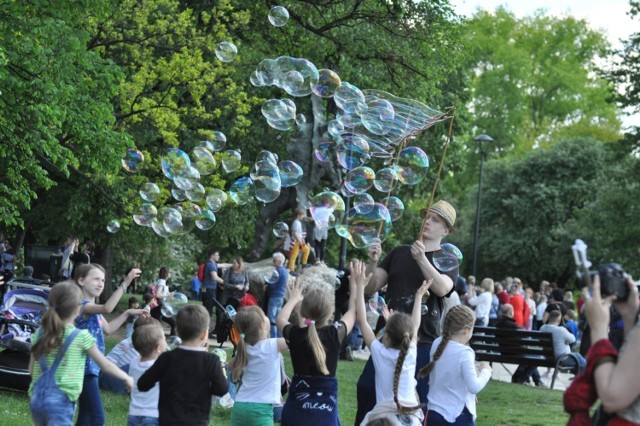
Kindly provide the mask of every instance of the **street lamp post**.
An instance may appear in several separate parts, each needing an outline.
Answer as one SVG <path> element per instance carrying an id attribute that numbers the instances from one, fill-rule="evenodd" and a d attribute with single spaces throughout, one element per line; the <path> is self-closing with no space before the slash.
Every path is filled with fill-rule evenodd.
<path id="1" fill-rule="evenodd" d="M 479 243 L 480 218 L 481 206 L 482 181 L 483 171 L 483 164 L 486 153 L 483 148 L 483 144 L 494 141 L 491 137 L 485 134 L 481 134 L 473 139 L 478 143 L 480 155 L 480 161 L 479 180 L 477 198 L 477 205 L 475 227 L 474 245 L 473 266 L 473 275 L 477 277 L 477 263 Z"/>

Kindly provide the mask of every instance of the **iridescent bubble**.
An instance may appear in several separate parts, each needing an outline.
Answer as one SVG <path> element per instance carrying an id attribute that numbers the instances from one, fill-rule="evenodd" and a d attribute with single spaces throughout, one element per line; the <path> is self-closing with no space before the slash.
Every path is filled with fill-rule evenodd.
<path id="1" fill-rule="evenodd" d="M 375 203 L 368 213 L 360 213 L 357 209 L 353 208 L 348 211 L 342 221 L 335 226 L 336 232 L 341 236 L 348 239 L 355 248 L 365 248 L 370 246 L 378 239 L 383 242 L 388 235 L 391 229 L 391 220 L 389 212 L 383 204 Z"/>
<path id="2" fill-rule="evenodd" d="M 186 192 L 176 186 L 173 186 L 171 190 L 172 196 L 176 201 L 183 201 L 187 199 Z"/>
<path id="3" fill-rule="evenodd" d="M 204 199 L 205 195 L 205 190 L 204 186 L 200 183 L 199 182 L 195 182 L 192 187 L 188 190 L 185 191 L 185 194 L 188 200 L 195 202 L 198 202 Z"/>
<path id="4" fill-rule="evenodd" d="M 210 230 L 214 226 L 216 219 L 214 213 L 210 210 L 203 210 L 201 214 L 196 218 L 195 223 L 197 228 L 201 230 Z"/>
<path id="5" fill-rule="evenodd" d="M 260 160 L 253 164 L 250 173 L 250 178 L 254 181 L 266 178 L 272 178 L 279 174 L 278 169 L 277 163 L 273 162 L 269 160 Z"/>
<path id="6" fill-rule="evenodd" d="M 366 103 L 366 110 L 360 111 L 360 116 L 362 123 L 368 131 L 376 135 L 386 135 L 392 130 L 395 125 L 394 119 L 395 115 L 395 111 L 393 106 L 387 99 L 374 99 Z"/>
<path id="7" fill-rule="evenodd" d="M 354 195 L 352 199 L 353 208 L 354 208 L 360 213 L 368 213 L 373 207 L 375 203 L 374 198 L 370 194 L 366 193 L 362 193 Z"/>
<path id="8" fill-rule="evenodd" d="M 443 272 L 448 272 L 458 268 L 461 263 L 463 259 L 462 252 L 454 245 L 449 243 L 445 243 L 441 245 L 440 250 L 433 253 L 433 263 L 437 269 Z"/>
<path id="9" fill-rule="evenodd" d="M 360 194 L 367 191 L 373 184 L 375 177 L 375 172 L 369 167 L 364 166 L 352 169 L 345 177 L 344 181 L 344 185 L 347 190 L 353 194 Z"/>
<path id="10" fill-rule="evenodd" d="M 238 169 L 241 165 L 241 155 L 239 151 L 235 150 L 228 150 L 222 153 L 221 160 L 222 166 L 226 173 L 230 173 Z"/>
<path id="11" fill-rule="evenodd" d="M 341 124 L 344 128 L 351 129 L 361 126 L 361 121 L 360 117 L 356 114 L 343 113 L 337 115 L 337 119 Z"/>
<path id="12" fill-rule="evenodd" d="M 301 74 L 303 78 L 302 82 L 299 84 L 289 84 L 286 86 L 278 83 L 278 86 L 284 90 L 291 96 L 297 97 L 306 96 L 312 93 L 312 89 L 317 83 L 319 79 L 319 72 L 315 65 L 311 62 L 303 58 L 294 58 L 284 56 L 276 59 L 276 62 L 280 71 L 280 75 L 286 75 L 291 71 L 295 71 Z"/>
<path id="13" fill-rule="evenodd" d="M 213 146 L 213 151 L 217 152 L 220 151 L 225 148 L 227 140 L 226 136 L 223 132 L 219 131 L 213 131 L 213 137 L 211 141 L 211 142 Z"/>
<path id="14" fill-rule="evenodd" d="M 212 142 L 208 140 L 202 140 L 204 141 L 200 141 L 197 146 L 203 148 L 212 153 L 214 152 L 214 146 Z"/>
<path id="15" fill-rule="evenodd" d="M 277 165 L 278 161 L 278 155 L 266 150 L 264 150 L 259 152 L 256 161 L 257 164 L 260 161 L 265 161 L 270 162 L 275 165 Z"/>
<path id="16" fill-rule="evenodd" d="M 285 222 L 277 222 L 274 226 L 273 231 L 274 235 L 278 238 L 284 238 L 289 232 L 289 227 L 287 223 Z"/>
<path id="17" fill-rule="evenodd" d="M 223 62 L 228 63 L 232 61 L 236 58 L 238 50 L 236 46 L 231 42 L 222 42 L 217 45 L 215 52 L 216 56 L 219 60 Z"/>
<path id="18" fill-rule="evenodd" d="M 203 147 L 197 147 L 192 150 L 191 155 L 191 159 L 193 167 L 200 173 L 198 174 L 205 176 L 210 174 L 214 171 L 216 166 L 216 162 L 211 152 Z"/>
<path id="19" fill-rule="evenodd" d="M 278 99 L 271 99 L 264 102 L 261 108 L 261 112 L 265 118 L 273 120 L 290 119 L 295 117 L 295 112 L 291 115 L 290 106 L 282 100 Z"/>
<path id="20" fill-rule="evenodd" d="M 167 350 L 170 351 L 175 349 L 181 345 L 182 345 L 182 340 L 179 336 L 173 335 L 168 337 L 167 338 L 166 340 L 167 344 Z"/>
<path id="21" fill-rule="evenodd" d="M 327 69 L 318 69 L 319 78 L 317 83 L 312 89 L 315 94 L 321 97 L 325 98 L 329 98 L 333 97 L 337 88 L 341 85 L 341 80 L 337 73 L 331 70 Z"/>
<path id="22" fill-rule="evenodd" d="M 300 183 L 303 177 L 304 173 L 302 167 L 293 161 L 289 160 L 285 160 L 278 164 L 279 174 L 281 182 L 281 186 L 285 188 L 294 186 Z"/>
<path id="23" fill-rule="evenodd" d="M 320 162 L 328 162 L 331 160 L 332 152 L 335 146 L 335 142 L 328 140 L 322 140 L 314 150 L 315 158 Z"/>
<path id="24" fill-rule="evenodd" d="M 139 192 L 140 196 L 144 201 L 153 202 L 157 200 L 160 194 L 160 190 L 157 184 L 151 182 L 147 182 L 140 187 Z"/>
<path id="25" fill-rule="evenodd" d="M 381 192 L 388 193 L 394 188 L 397 178 L 395 168 L 391 167 L 387 167 L 382 169 L 381 169 L 376 173 L 376 177 L 374 181 L 374 186 L 377 190 Z"/>
<path id="26" fill-rule="evenodd" d="M 338 216 L 344 212 L 345 206 L 343 199 L 339 194 L 331 191 L 325 191 L 318 194 L 311 199 L 309 204 L 311 213 L 317 227 L 323 228 L 329 226 L 331 215 Z"/>
<path id="27" fill-rule="evenodd" d="M 159 210 L 157 218 L 161 225 L 163 226 L 165 235 L 167 233 L 170 235 L 180 233 L 183 227 L 182 219 L 182 215 L 178 209 L 171 207 L 164 207 Z M 163 237 L 162 232 L 157 231 L 154 227 L 154 231 L 159 235 Z M 152 229 L 154 224 L 152 223 Z"/>
<path id="28" fill-rule="evenodd" d="M 281 189 L 281 183 L 278 168 L 273 163 L 262 161 L 256 164 L 255 170 L 252 171 L 251 178 L 253 180 L 254 190 L 254 197 L 259 201 L 266 203 L 272 202 L 279 197 Z"/>
<path id="29" fill-rule="evenodd" d="M 358 110 L 366 107 L 365 97 L 362 91 L 355 86 L 347 82 L 342 82 L 336 90 L 334 94 L 334 100 L 337 106 L 345 112 L 351 114 L 358 112 Z"/>
<path id="30" fill-rule="evenodd" d="M 429 161 L 428 157 L 424 151 L 418 147 L 412 146 L 403 149 L 400 153 L 396 167 L 398 180 L 404 184 L 409 185 L 414 185 L 422 181 L 426 177 L 429 166 Z"/>
<path id="31" fill-rule="evenodd" d="M 113 234 L 117 233 L 120 229 L 121 225 L 119 221 L 117 220 L 113 220 L 109 222 L 106 228 L 108 232 Z"/>
<path id="32" fill-rule="evenodd" d="M 161 312 L 164 317 L 170 318 L 176 315 L 181 307 L 188 303 L 188 299 L 187 296 L 179 292 L 175 292 L 165 299 L 164 300 L 162 305 Z"/>
<path id="33" fill-rule="evenodd" d="M 385 205 L 389 211 L 390 216 L 392 222 L 395 221 L 401 217 L 404 211 L 405 207 L 403 202 L 399 198 L 394 196 L 390 196 L 383 199 L 381 203 Z"/>
<path id="34" fill-rule="evenodd" d="M 292 117 L 291 119 L 284 119 L 276 120 L 268 119 L 266 120 L 268 125 L 273 128 L 277 130 L 286 131 L 292 130 L 295 125 L 295 121 Z"/>
<path id="35" fill-rule="evenodd" d="M 306 116 L 303 114 L 299 114 L 297 115 L 295 120 L 297 125 L 300 126 L 306 124 L 307 120 L 306 121 Z"/>
<path id="36" fill-rule="evenodd" d="M 169 148 L 166 155 L 161 160 L 161 165 L 163 173 L 167 178 L 172 179 L 177 176 L 181 176 L 185 174 L 191 166 L 191 161 L 188 155 L 183 151 L 177 148 Z"/>
<path id="37" fill-rule="evenodd" d="M 285 73 L 279 78 L 279 84 L 287 93 L 293 91 L 299 90 L 303 87 L 304 83 L 304 77 L 301 72 L 293 70 Z"/>
<path id="38" fill-rule="evenodd" d="M 162 237 L 165 238 L 169 237 L 172 235 L 165 227 L 163 222 L 158 220 L 159 219 L 153 219 L 151 222 L 150 226 L 157 235 Z"/>
<path id="39" fill-rule="evenodd" d="M 328 124 L 328 133 L 332 136 L 337 139 L 339 139 L 344 131 L 344 125 L 338 120 L 331 120 Z"/>
<path id="40" fill-rule="evenodd" d="M 371 312 L 372 312 L 378 315 L 382 315 L 383 314 L 383 310 L 386 305 L 386 301 L 385 301 L 384 297 L 380 296 L 381 295 L 377 295 L 375 296 L 370 298 L 368 302 L 368 306 Z"/>
<path id="41" fill-rule="evenodd" d="M 197 218 L 201 216 L 202 212 L 202 208 L 198 205 L 194 203 L 189 201 L 185 201 L 178 204 L 174 206 L 180 213 L 182 218 L 182 229 L 176 232 L 180 234 L 185 234 L 192 231 L 195 227 Z"/>
<path id="42" fill-rule="evenodd" d="M 151 226 L 151 221 L 157 217 L 157 208 L 153 204 L 149 203 L 143 203 L 136 211 L 133 216 L 134 222 L 141 226 Z"/>
<path id="43" fill-rule="evenodd" d="M 184 176 L 175 176 L 173 180 L 175 187 L 183 191 L 185 191 L 190 190 L 193 186 L 193 181 L 190 179 Z"/>
<path id="44" fill-rule="evenodd" d="M 209 208 L 212 212 L 218 212 L 225 204 L 227 200 L 227 194 L 222 190 L 218 188 L 212 188 L 207 190 L 206 203 Z"/>
<path id="45" fill-rule="evenodd" d="M 355 135 L 343 135 L 342 141 L 343 143 L 337 146 L 337 155 L 338 163 L 345 169 L 350 170 L 363 165 L 370 160 L 369 150 L 369 146 L 366 140 L 359 136 Z"/>
<path id="46" fill-rule="evenodd" d="M 288 10 L 284 7 L 280 6 L 275 6 L 271 8 L 268 17 L 268 19 L 271 24 L 276 27 L 282 27 L 288 22 L 289 18 L 289 14 Z"/>
<path id="47" fill-rule="evenodd" d="M 252 199 L 253 195 L 253 182 L 250 177 L 242 177 L 234 182 L 231 186 L 229 190 L 229 196 L 232 200 L 232 201 L 238 205 L 245 205 Z"/>
<path id="48" fill-rule="evenodd" d="M 216 348 L 211 352 L 214 354 L 218 357 L 221 363 L 226 363 L 227 359 L 227 355 L 226 351 L 222 348 Z"/>
<path id="49" fill-rule="evenodd" d="M 126 153 L 124 158 L 122 158 L 121 163 L 124 170 L 129 173 L 135 173 L 139 171 L 144 161 L 144 156 L 140 150 L 134 149 L 128 149 Z"/>

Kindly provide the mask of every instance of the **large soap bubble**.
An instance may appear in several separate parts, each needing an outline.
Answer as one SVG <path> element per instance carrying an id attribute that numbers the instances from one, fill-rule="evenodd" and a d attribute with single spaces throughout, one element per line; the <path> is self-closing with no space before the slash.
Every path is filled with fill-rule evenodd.
<path id="1" fill-rule="evenodd" d="M 192 180 L 185 176 L 175 176 L 173 180 L 174 186 L 179 189 L 183 191 L 185 191 L 190 190 L 193 186 L 194 182 Z"/>
<path id="2" fill-rule="evenodd" d="M 195 223 L 197 228 L 201 230 L 207 230 L 211 229 L 214 225 L 216 220 L 214 213 L 210 210 L 203 210 L 200 215 L 196 218 Z"/>
<path id="3" fill-rule="evenodd" d="M 405 207 L 403 202 L 397 197 L 393 196 L 385 197 L 381 202 L 386 206 L 389 211 L 390 216 L 392 222 L 397 220 L 402 217 Z"/>
<path id="4" fill-rule="evenodd" d="M 229 196 L 232 200 L 232 201 L 238 205 L 245 205 L 252 199 L 253 195 L 253 180 L 249 177 L 242 177 L 235 181 L 231 186 L 229 190 Z"/>
<path id="5" fill-rule="evenodd" d="M 337 159 L 339 164 L 345 169 L 350 170 L 365 164 L 370 160 L 369 149 L 369 145 L 365 139 L 356 135 L 343 135 L 342 142 L 337 148 Z"/>
<path id="6" fill-rule="evenodd" d="M 448 272 L 454 270 L 459 267 L 463 259 L 462 252 L 454 245 L 449 243 L 445 243 L 441 245 L 440 250 L 433 253 L 433 262 L 436 268 L 443 272 Z"/>
<path id="7" fill-rule="evenodd" d="M 203 147 L 197 147 L 192 150 L 191 155 L 191 159 L 193 167 L 199 172 L 199 174 L 204 176 L 209 175 L 214 171 L 216 166 L 216 162 L 211 152 Z"/>
<path id="8" fill-rule="evenodd" d="M 370 194 L 366 193 L 361 193 L 354 196 L 353 195 L 352 202 L 353 207 L 360 213 L 368 213 L 373 207 L 375 203 L 374 198 Z"/>
<path id="9" fill-rule="evenodd" d="M 169 148 L 166 155 L 161 160 L 161 165 L 163 173 L 167 178 L 172 179 L 177 176 L 181 176 L 185 174 L 191 166 L 191 161 L 188 155 L 183 151 L 177 148 Z"/>
<path id="10" fill-rule="evenodd" d="M 291 187 L 299 184 L 303 177 L 304 173 L 302 167 L 293 161 L 289 160 L 285 160 L 278 164 L 279 173 L 282 187 Z"/>
<path id="11" fill-rule="evenodd" d="M 335 226 L 336 232 L 341 236 L 348 239 L 355 248 L 365 248 L 370 246 L 379 240 L 382 241 L 386 239 L 391 229 L 391 218 L 388 210 L 383 204 L 375 203 L 373 207 L 366 213 L 361 213 L 355 208 L 350 209 L 345 215 L 342 221 Z"/>
<path id="12" fill-rule="evenodd" d="M 314 150 L 314 153 L 317 160 L 324 163 L 329 162 L 331 159 L 333 150 L 335 146 L 335 142 L 331 140 L 322 140 Z"/>
<path id="13" fill-rule="evenodd" d="M 165 236 L 161 234 L 168 234 L 170 235 L 182 232 L 183 227 L 182 220 L 182 216 L 181 212 L 177 209 L 172 207 L 162 207 L 158 212 L 157 218 L 159 223 L 164 228 L 163 232 L 159 227 L 157 231 L 152 220 L 152 227 L 159 236 Z"/>
<path id="14" fill-rule="evenodd" d="M 196 225 L 196 220 L 201 216 L 202 212 L 202 208 L 197 204 L 189 201 L 185 201 L 178 204 L 174 206 L 180 213 L 182 218 L 182 228 L 175 233 L 181 234 L 185 234 L 194 230 Z"/>
<path id="15" fill-rule="evenodd" d="M 211 143 L 212 151 L 217 152 L 222 150 L 225 148 L 227 140 L 226 136 L 223 132 L 219 131 L 213 131 L 211 140 L 209 142 Z"/>
<path id="16" fill-rule="evenodd" d="M 186 191 L 181 189 L 174 185 L 171 190 L 172 196 L 176 201 L 183 201 L 187 199 L 186 192 Z"/>
<path id="17" fill-rule="evenodd" d="M 201 202 L 205 197 L 205 189 L 203 185 L 199 182 L 195 182 L 190 189 L 186 190 L 185 194 L 188 200 L 195 202 Z"/>
<path id="18" fill-rule="evenodd" d="M 331 120 L 328 124 L 328 128 L 327 130 L 330 135 L 337 139 L 339 139 L 344 131 L 344 125 L 338 120 Z"/>
<path id="19" fill-rule="evenodd" d="M 139 192 L 141 198 L 145 201 L 149 202 L 153 202 L 157 200 L 160 194 L 160 190 L 157 184 L 151 182 L 147 182 L 140 187 Z"/>
<path id="20" fill-rule="evenodd" d="M 128 149 L 124 157 L 121 161 L 123 169 L 129 173 L 135 173 L 139 171 L 144 161 L 144 156 L 140 150 L 134 149 Z"/>
<path id="21" fill-rule="evenodd" d="M 117 233 L 120 229 L 121 225 L 119 221 L 117 220 L 111 220 L 108 224 L 106 228 L 108 232 L 113 234 Z"/>
<path id="22" fill-rule="evenodd" d="M 288 10 L 284 7 L 280 6 L 275 6 L 270 9 L 270 11 L 268 15 L 268 19 L 271 24 L 276 27 L 282 27 L 288 22 L 289 18 L 289 14 Z"/>
<path id="23" fill-rule="evenodd" d="M 381 192 L 388 193 L 394 188 L 397 177 L 396 173 L 395 168 L 391 167 L 388 167 L 381 169 L 376 173 L 376 177 L 374 181 L 374 186 L 377 190 Z"/>
<path id="24" fill-rule="evenodd" d="M 323 98 L 329 98 L 333 97 L 335 93 L 337 88 L 341 85 L 341 80 L 337 73 L 331 70 L 327 69 L 322 69 L 318 71 L 319 75 L 319 79 L 315 86 L 312 87 L 313 93 Z"/>
<path id="25" fill-rule="evenodd" d="M 226 150 L 222 155 L 221 164 L 226 173 L 230 173 L 240 168 L 241 164 L 241 153 L 237 150 Z"/>
<path id="26" fill-rule="evenodd" d="M 181 307 L 188 303 L 188 299 L 187 296 L 179 292 L 175 292 L 164 300 L 161 310 L 162 315 L 168 318 L 175 316 Z"/>
<path id="27" fill-rule="evenodd" d="M 429 162 L 428 157 L 420 147 L 410 146 L 401 150 L 396 167 L 398 180 L 404 184 L 409 185 L 414 185 L 422 181 L 426 177 L 429 166 Z"/>
<path id="28" fill-rule="evenodd" d="M 345 176 L 344 185 L 347 190 L 353 194 L 360 194 L 367 191 L 373 184 L 375 177 L 375 172 L 369 167 L 364 166 L 362 167 L 358 167 L 352 170 Z"/>
<path id="29" fill-rule="evenodd" d="M 136 211 L 133 216 L 134 221 L 139 225 L 144 226 L 151 226 L 151 221 L 157 217 L 157 208 L 153 204 L 149 203 L 143 203 Z"/>
<path id="30" fill-rule="evenodd" d="M 212 212 L 218 212 L 225 204 L 227 200 L 227 196 L 226 192 L 218 188 L 212 188 L 207 190 L 206 195 L 206 203 L 209 208 Z"/>
<path id="31" fill-rule="evenodd" d="M 368 306 L 371 312 L 372 312 L 378 315 L 382 315 L 383 311 L 386 306 L 386 302 L 383 296 L 381 296 L 376 293 L 376 295 L 375 296 L 370 298 L 368 302 Z"/>
<path id="32" fill-rule="evenodd" d="M 363 109 L 366 108 L 365 97 L 362 91 L 355 86 L 347 82 L 342 82 L 339 87 L 335 90 L 334 99 L 336 105 L 346 113 L 351 114 Z"/>
<path id="33" fill-rule="evenodd" d="M 287 223 L 285 222 L 277 222 L 274 226 L 273 231 L 274 235 L 278 238 L 282 238 L 286 236 L 289 232 L 289 227 Z"/>
<path id="34" fill-rule="evenodd" d="M 318 194 L 311 199 L 309 204 L 311 213 L 317 227 L 322 228 L 329 227 L 330 225 L 332 215 L 337 216 L 341 215 L 345 209 L 344 201 L 340 195 L 331 191 L 324 191 Z"/>
<path id="35" fill-rule="evenodd" d="M 270 162 L 261 161 L 257 167 L 252 171 L 251 176 L 254 186 L 254 197 L 259 201 L 266 203 L 272 202 L 279 197 L 281 189 L 281 182 L 278 167 Z"/>
<path id="36" fill-rule="evenodd" d="M 232 61 L 236 58 L 238 51 L 237 47 L 231 42 L 222 42 L 217 45 L 215 52 L 216 56 L 219 60 L 223 62 L 228 63 Z"/>
<path id="37" fill-rule="evenodd" d="M 166 238 L 170 237 L 172 235 L 165 227 L 162 221 L 160 221 L 156 218 L 151 221 L 151 225 L 150 226 L 157 235 Z"/>

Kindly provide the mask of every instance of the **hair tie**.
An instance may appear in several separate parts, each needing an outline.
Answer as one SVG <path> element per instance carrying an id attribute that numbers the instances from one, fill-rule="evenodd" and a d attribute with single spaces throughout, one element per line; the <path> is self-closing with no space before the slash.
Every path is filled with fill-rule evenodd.
<path id="1" fill-rule="evenodd" d="M 243 341 L 245 338 L 245 334 L 244 333 L 240 333 L 240 337 Z"/>
<path id="2" fill-rule="evenodd" d="M 304 324 L 307 326 L 314 324 L 315 324 L 316 321 L 314 320 L 309 319 L 305 319 Z"/>

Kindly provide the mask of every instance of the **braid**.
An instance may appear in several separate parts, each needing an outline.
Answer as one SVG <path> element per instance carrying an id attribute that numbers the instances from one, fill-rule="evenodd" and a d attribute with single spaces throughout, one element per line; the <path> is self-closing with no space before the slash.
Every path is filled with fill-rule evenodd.
<path id="1" fill-rule="evenodd" d="M 400 344 L 399 353 L 395 368 L 393 382 L 393 389 L 394 401 L 396 405 L 398 412 L 405 414 L 412 412 L 422 407 L 419 406 L 411 407 L 405 407 L 401 405 L 398 399 L 398 388 L 403 366 L 411 341 L 411 333 L 405 332 L 402 337 L 401 346 Z"/>
<path id="2" fill-rule="evenodd" d="M 439 345 L 434 354 L 433 358 L 430 363 L 429 363 L 419 371 L 418 377 L 421 378 L 428 376 L 433 369 L 436 361 L 440 358 L 450 339 L 450 337 L 447 332 L 447 334 L 443 334 L 442 339 Z"/>

